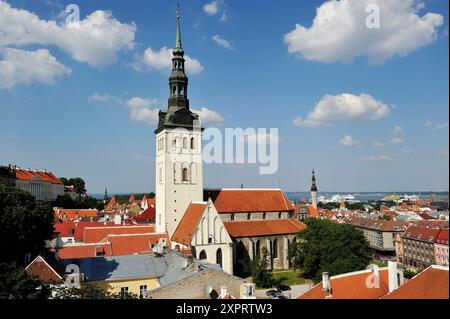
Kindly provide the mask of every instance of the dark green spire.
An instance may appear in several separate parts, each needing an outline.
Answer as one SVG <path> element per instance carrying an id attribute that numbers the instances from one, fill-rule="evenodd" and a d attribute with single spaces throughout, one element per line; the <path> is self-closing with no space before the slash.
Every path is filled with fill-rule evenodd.
<path id="1" fill-rule="evenodd" d="M 316 183 L 315 172 L 313 168 L 312 175 L 312 182 L 311 191 L 317 192 L 317 188 Z"/>
<path id="2" fill-rule="evenodd" d="M 181 50 L 182 52 L 181 34 L 180 21 L 180 17 L 179 4 L 177 4 L 177 24 L 176 41 L 175 50 Z"/>

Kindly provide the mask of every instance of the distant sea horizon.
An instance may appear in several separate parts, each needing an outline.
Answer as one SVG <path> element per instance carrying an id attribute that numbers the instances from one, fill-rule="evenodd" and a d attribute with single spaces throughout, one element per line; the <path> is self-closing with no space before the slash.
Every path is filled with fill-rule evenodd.
<path id="1" fill-rule="evenodd" d="M 328 198 L 334 195 L 351 195 L 355 197 L 355 200 L 366 202 L 370 200 L 381 200 L 387 196 L 393 194 L 401 196 L 406 194 L 409 195 L 417 195 L 421 199 L 427 200 L 431 198 L 430 191 L 417 191 L 413 192 L 409 191 L 377 192 L 322 192 L 318 191 L 318 196 L 323 196 Z M 306 200 L 310 200 L 310 192 L 285 192 L 290 201 Z M 433 195 L 433 199 L 438 200 L 449 200 L 449 191 L 440 191 L 438 192 L 431 192 Z M 125 193 L 111 193 L 107 195 L 110 197 L 116 195 L 143 194 L 143 192 L 127 192 Z M 100 199 L 104 198 L 104 193 L 101 194 L 97 193 L 88 194 L 95 198 Z"/>

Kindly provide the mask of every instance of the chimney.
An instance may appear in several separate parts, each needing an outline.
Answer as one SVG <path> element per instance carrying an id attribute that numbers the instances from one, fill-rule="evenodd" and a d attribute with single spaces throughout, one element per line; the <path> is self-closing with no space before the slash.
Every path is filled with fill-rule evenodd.
<path id="1" fill-rule="evenodd" d="M 329 273 L 327 272 L 323 272 L 322 275 L 322 290 L 327 291 L 328 291 L 330 287 L 329 278 Z"/>
<path id="2" fill-rule="evenodd" d="M 397 268 L 397 263 L 393 261 L 388 261 L 388 273 L 389 291 L 390 293 L 397 289 L 400 285 L 401 281 L 400 274 Z"/>
<path id="3" fill-rule="evenodd" d="M 220 297 L 221 299 L 225 299 L 228 295 L 228 288 L 225 286 L 221 286 L 220 289 Z"/>
<path id="4" fill-rule="evenodd" d="M 42 170 L 44 171 L 42 172 L 47 173 L 47 170 L 45 169 Z"/>
<path id="5" fill-rule="evenodd" d="M 379 278 L 379 267 L 376 265 L 374 265 L 373 270 L 374 276 L 377 278 Z"/>

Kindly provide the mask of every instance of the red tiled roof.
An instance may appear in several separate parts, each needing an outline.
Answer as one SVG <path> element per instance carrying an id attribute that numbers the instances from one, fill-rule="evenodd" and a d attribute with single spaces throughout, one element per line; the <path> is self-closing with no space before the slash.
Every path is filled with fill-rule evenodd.
<path id="1" fill-rule="evenodd" d="M 413 220 L 415 221 L 410 221 L 410 225 L 412 225 L 420 227 L 424 227 L 440 229 L 448 229 L 449 227 L 449 221 L 445 220 Z"/>
<path id="2" fill-rule="evenodd" d="M 404 231 L 403 237 L 418 240 L 431 242 L 435 242 L 435 241 L 439 234 L 440 230 L 438 229 L 424 228 L 426 227 L 409 226 L 405 232 Z"/>
<path id="3" fill-rule="evenodd" d="M 156 216 L 155 208 L 151 206 L 149 206 L 149 207 L 138 215 L 135 219 L 140 222 L 147 221 L 155 221 L 155 214 Z"/>
<path id="4" fill-rule="evenodd" d="M 129 226 L 123 226 L 101 227 L 86 227 L 84 230 L 84 243 L 96 243 L 101 241 L 107 237 L 107 235 L 114 234 L 137 234 L 150 233 L 154 233 L 155 231 L 154 227 L 144 226 L 131 225 Z"/>
<path id="5" fill-rule="evenodd" d="M 62 276 L 59 274 L 63 272 L 62 267 L 54 267 L 59 269 L 55 270 L 42 256 L 37 256 L 25 269 L 26 273 L 31 276 L 35 276 L 39 278 L 43 282 L 58 282 L 62 281 Z"/>
<path id="6" fill-rule="evenodd" d="M 172 240 L 179 243 L 186 245 L 190 245 L 192 237 L 198 224 L 201 217 L 206 207 L 206 203 L 190 203 L 186 211 L 172 236 Z"/>
<path id="7" fill-rule="evenodd" d="M 78 214 L 78 218 L 97 218 L 98 216 L 98 210 L 96 209 L 62 209 L 54 208 L 54 211 L 55 217 L 62 219 L 66 219 L 71 220 L 76 219 Z"/>
<path id="8" fill-rule="evenodd" d="M 205 190 L 205 199 L 211 198 L 216 208 L 219 213 L 246 212 L 264 212 L 287 211 L 294 211 L 294 207 L 285 194 L 280 189 L 223 189 L 221 190 Z"/>
<path id="9" fill-rule="evenodd" d="M 74 237 L 76 241 L 82 242 L 84 238 L 84 228 L 89 227 L 106 227 L 104 226 L 113 227 L 115 222 L 65 222 L 63 223 L 56 223 L 54 226 L 54 232 L 56 236 L 63 237 Z"/>
<path id="10" fill-rule="evenodd" d="M 435 242 L 436 244 L 449 245 L 449 231 L 448 229 L 446 230 L 440 230 L 439 234 L 436 239 Z"/>
<path id="11" fill-rule="evenodd" d="M 385 295 L 389 291 L 388 270 L 386 269 L 380 269 L 379 272 L 380 279 L 378 287 L 367 285 L 366 282 L 375 283 L 373 280 L 374 277 L 373 270 L 367 270 L 330 277 L 330 285 L 332 292 L 331 297 L 327 297 L 329 292 L 322 290 L 322 282 L 314 287 L 298 298 L 299 299 L 378 299 Z"/>
<path id="12" fill-rule="evenodd" d="M 131 255 L 141 253 L 147 253 L 152 252 L 152 245 L 157 245 L 160 239 L 163 238 L 166 240 L 166 246 L 169 247 L 169 239 L 167 234 L 158 234 L 154 233 L 152 234 L 145 234 L 123 235 L 108 235 L 107 241 L 111 243 L 112 249 L 112 255 L 114 256 Z"/>
<path id="13" fill-rule="evenodd" d="M 53 173 L 49 172 L 36 171 L 30 170 L 20 169 L 16 169 L 15 174 L 16 175 L 16 179 L 23 180 L 41 179 L 41 180 L 50 182 L 54 184 L 63 184 L 60 179 L 56 177 Z"/>
<path id="14" fill-rule="evenodd" d="M 394 291 L 382 298 L 385 299 L 449 299 L 449 272 L 448 267 L 430 266 Z"/>
<path id="15" fill-rule="evenodd" d="M 320 215 L 318 209 L 313 207 L 312 205 L 307 205 L 308 213 L 311 217 L 320 217 Z"/>
<path id="16" fill-rule="evenodd" d="M 242 237 L 265 236 L 273 235 L 292 234 L 296 234 L 302 230 L 306 229 L 306 225 L 296 219 L 276 219 L 272 220 L 261 220 L 239 221 L 224 222 L 225 227 L 227 231 L 231 237 Z"/>
<path id="17" fill-rule="evenodd" d="M 113 196 L 105 208 L 105 211 L 111 211 L 113 210 L 115 206 L 119 204 L 118 200 Z"/>
<path id="18" fill-rule="evenodd" d="M 380 219 L 375 218 L 353 217 L 349 217 L 349 223 L 354 226 L 364 228 L 382 231 L 388 232 L 401 231 L 407 227 L 408 223 L 401 221 L 388 221 Z"/>
<path id="19" fill-rule="evenodd" d="M 96 244 L 69 246 L 65 246 L 58 250 L 57 257 L 60 259 L 68 259 L 89 258 L 96 257 L 96 252 L 97 254 L 99 247 L 104 252 L 104 256 L 112 256 L 111 244 L 107 243 L 100 243 Z"/>

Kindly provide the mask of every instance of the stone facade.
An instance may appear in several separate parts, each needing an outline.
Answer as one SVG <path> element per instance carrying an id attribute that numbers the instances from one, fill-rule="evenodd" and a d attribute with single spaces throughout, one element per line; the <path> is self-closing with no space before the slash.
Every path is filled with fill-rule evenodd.
<path id="1" fill-rule="evenodd" d="M 267 249 L 269 259 L 269 266 L 273 269 L 286 269 L 290 268 L 288 257 L 289 245 L 294 241 L 296 241 L 296 234 L 291 235 L 269 236 L 256 237 L 234 238 L 233 243 L 234 266 L 235 272 L 241 274 L 250 273 L 250 269 L 251 263 L 255 258 L 259 258 L 262 254 L 263 248 Z"/>
<path id="2" fill-rule="evenodd" d="M 150 299 L 207 299 L 216 298 L 220 293 L 221 287 L 227 287 L 229 294 L 236 298 L 240 298 L 240 289 L 244 282 L 243 279 L 224 273 L 224 272 L 212 269 L 208 269 L 200 272 L 191 277 L 175 283 L 149 291 L 148 295 Z M 212 287 L 212 292 L 208 293 L 208 286 Z"/>

